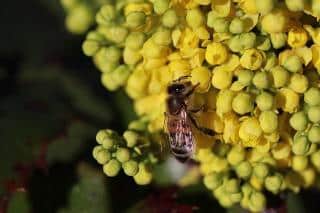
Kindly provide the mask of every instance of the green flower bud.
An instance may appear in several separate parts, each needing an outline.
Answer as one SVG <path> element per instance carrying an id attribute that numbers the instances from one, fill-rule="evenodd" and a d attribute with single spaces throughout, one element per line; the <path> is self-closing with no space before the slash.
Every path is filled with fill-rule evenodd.
<path id="1" fill-rule="evenodd" d="M 265 36 L 259 36 L 257 39 L 257 46 L 256 48 L 263 51 L 268 51 L 271 47 L 271 42 L 269 38 Z"/>
<path id="2" fill-rule="evenodd" d="M 136 120 L 131 122 L 130 121 L 130 125 L 129 123 L 128 129 L 133 130 L 139 131 L 143 131 L 146 130 L 147 126 L 147 122 L 146 122 L 142 120 Z M 128 146 L 130 147 L 129 144 Z"/>
<path id="3" fill-rule="evenodd" d="M 222 193 L 218 198 L 218 200 L 221 206 L 223 206 L 225 208 L 230 208 L 233 204 L 229 196 L 225 194 Z"/>
<path id="4" fill-rule="evenodd" d="M 273 52 L 268 52 L 267 54 L 267 58 L 264 66 L 264 70 L 270 71 L 268 70 L 270 70 L 277 65 L 278 61 L 276 54 Z"/>
<path id="5" fill-rule="evenodd" d="M 244 33 L 240 34 L 240 40 L 242 47 L 242 49 L 249 49 L 254 47 L 256 42 L 256 35 L 252 32 L 247 32 L 249 33 Z"/>
<path id="6" fill-rule="evenodd" d="M 228 162 L 232 165 L 237 165 L 245 159 L 245 150 L 240 146 L 233 146 L 227 156 L 227 158 Z"/>
<path id="7" fill-rule="evenodd" d="M 124 137 L 127 143 L 127 146 L 132 148 L 133 147 L 137 144 L 139 136 L 136 132 L 128 130 L 123 133 L 123 137 Z"/>
<path id="8" fill-rule="evenodd" d="M 104 149 L 101 149 L 100 151 L 96 153 L 96 158 L 95 158 L 99 164 L 104 164 L 108 162 L 111 158 L 111 153 L 108 151 Z"/>
<path id="9" fill-rule="evenodd" d="M 160 14 L 162 14 L 168 10 L 170 1 L 168 0 L 154 0 L 153 4 L 155 13 Z"/>
<path id="10" fill-rule="evenodd" d="M 223 18 L 215 18 L 215 19 L 211 21 L 210 22 L 208 18 L 207 24 L 208 26 L 213 28 L 215 32 L 221 33 L 228 32 L 229 28 L 229 26 L 230 22 L 227 19 Z M 209 26 L 210 25 L 212 26 Z"/>
<path id="11" fill-rule="evenodd" d="M 297 112 L 292 115 L 289 121 L 291 127 L 298 131 L 300 131 L 304 130 L 307 126 L 308 122 L 306 114 L 302 111 L 298 112 Z"/>
<path id="12" fill-rule="evenodd" d="M 274 86 L 277 88 L 284 87 L 287 83 L 289 80 L 290 75 L 289 74 L 287 70 L 280 66 L 276 66 L 272 68 L 271 71 L 273 79 Z"/>
<path id="13" fill-rule="evenodd" d="M 302 66 L 302 61 L 299 56 L 294 55 L 288 56 L 288 59 L 287 57 L 282 66 L 291 72 L 297 72 L 301 71 L 303 67 Z"/>
<path id="14" fill-rule="evenodd" d="M 238 78 L 238 82 L 242 84 L 243 85 L 247 86 L 250 85 L 252 79 L 254 75 L 254 73 L 250 70 L 242 69 L 244 70 L 241 70 L 239 71 L 237 76 Z"/>
<path id="15" fill-rule="evenodd" d="M 253 168 L 253 174 L 257 177 L 261 179 L 264 179 L 269 173 L 269 166 L 268 168 L 267 164 L 263 163 L 257 163 Z"/>
<path id="16" fill-rule="evenodd" d="M 231 50 L 233 52 L 241 52 L 243 49 L 243 45 L 242 47 L 240 35 L 236 35 L 234 36 L 228 40 L 228 46 Z"/>
<path id="17" fill-rule="evenodd" d="M 171 31 L 166 29 L 161 29 L 163 30 L 160 30 L 153 34 L 153 38 L 152 36 L 154 42 L 159 45 L 170 45 L 172 41 L 171 36 Z"/>
<path id="18" fill-rule="evenodd" d="M 209 174 L 204 177 L 204 184 L 208 189 L 213 190 L 217 189 L 218 187 L 222 185 L 223 181 L 223 177 L 222 173 L 216 173 L 214 172 Z"/>
<path id="19" fill-rule="evenodd" d="M 137 174 L 134 176 L 133 176 L 136 183 L 140 185 L 145 185 L 150 183 L 152 179 L 152 174 L 148 167 L 143 163 L 140 163 L 139 165 L 139 169 Z"/>
<path id="20" fill-rule="evenodd" d="M 60 0 L 61 5 L 65 8 L 63 9 L 69 10 L 76 6 L 78 3 L 78 1 L 76 0 Z"/>
<path id="21" fill-rule="evenodd" d="M 278 127 L 278 117 L 276 113 L 272 111 L 264 111 L 260 114 L 259 119 L 260 125 L 262 129 L 265 133 L 271 133 L 275 131 Z"/>
<path id="22" fill-rule="evenodd" d="M 114 139 L 109 137 L 107 137 L 103 139 L 102 144 L 103 148 L 107 149 L 111 149 L 113 147 L 114 143 Z"/>
<path id="23" fill-rule="evenodd" d="M 297 11 L 302 11 L 304 10 L 305 0 L 285 0 L 285 2 L 289 10 L 292 11 L 296 12 Z"/>
<path id="24" fill-rule="evenodd" d="M 112 131 L 110 130 L 99 130 L 97 134 L 96 135 L 96 139 L 97 143 L 102 144 L 103 140 L 108 137 L 112 134 Z"/>
<path id="25" fill-rule="evenodd" d="M 107 176 L 112 177 L 116 176 L 119 172 L 121 168 L 121 166 L 120 162 L 114 159 L 110 160 L 107 164 L 104 164 L 103 169 L 104 172 Z"/>
<path id="26" fill-rule="evenodd" d="M 225 155 L 229 152 L 230 148 L 230 145 L 223 143 L 217 143 L 214 147 L 214 153 L 219 156 L 222 157 L 227 156 Z"/>
<path id="27" fill-rule="evenodd" d="M 305 91 L 304 98 L 304 102 L 305 102 L 311 106 L 313 106 L 320 105 L 320 90 L 317 88 L 313 87 L 309 89 L 308 89 L 306 93 Z"/>
<path id="28" fill-rule="evenodd" d="M 128 78 L 131 73 L 131 71 L 129 67 L 129 66 L 123 64 L 119 66 L 112 72 L 112 80 L 118 85 L 123 86 L 126 82 Z"/>
<path id="29" fill-rule="evenodd" d="M 236 95 L 237 96 L 233 99 L 232 104 L 232 109 L 236 112 L 242 115 L 244 114 L 252 111 L 254 107 L 254 104 L 252 99 L 249 93 L 241 92 Z"/>
<path id="30" fill-rule="evenodd" d="M 122 168 L 123 168 L 125 174 L 129 176 L 135 176 L 138 172 L 139 169 L 138 164 L 137 162 L 133 160 L 130 160 L 122 164 Z"/>
<path id="31" fill-rule="evenodd" d="M 319 172 L 320 168 L 320 150 L 317 151 L 312 154 L 310 159 L 311 159 L 312 164 L 316 167 Z"/>
<path id="32" fill-rule="evenodd" d="M 114 82 L 113 75 L 114 72 L 108 72 L 110 73 L 105 73 L 101 75 L 101 81 L 104 86 L 110 91 L 114 91 L 118 89 L 120 86 L 115 80 Z"/>
<path id="33" fill-rule="evenodd" d="M 295 155 L 297 156 L 293 156 L 292 161 L 292 169 L 295 171 L 302 171 L 306 169 L 308 165 L 308 157 L 300 155 Z"/>
<path id="34" fill-rule="evenodd" d="M 271 12 L 275 5 L 275 1 L 273 0 L 255 0 L 257 11 L 263 15 L 267 14 L 267 13 Z"/>
<path id="35" fill-rule="evenodd" d="M 100 33 L 96 31 L 91 31 L 87 34 L 86 39 L 88 40 L 92 40 L 96 41 L 100 43 L 105 42 L 105 40 L 104 36 Z"/>
<path id="36" fill-rule="evenodd" d="M 146 19 L 146 15 L 142 12 L 133 12 L 129 13 L 126 17 L 126 23 L 129 28 L 136 28 L 145 24 Z"/>
<path id="37" fill-rule="evenodd" d="M 310 142 L 309 142 L 307 137 L 302 135 L 295 137 L 292 146 L 292 150 L 294 154 L 299 155 L 303 155 L 307 153 L 310 149 Z"/>
<path id="38" fill-rule="evenodd" d="M 81 34 L 86 32 L 94 20 L 93 17 L 93 11 L 89 8 L 85 6 L 81 5 L 74 7 L 69 13 L 66 18 L 65 21 L 66 26 L 69 31 L 75 34 Z"/>
<path id="39" fill-rule="evenodd" d="M 271 41 L 273 48 L 278 49 L 279 49 L 285 46 L 287 41 L 287 34 L 285 33 L 271 33 L 270 36 Z"/>
<path id="40" fill-rule="evenodd" d="M 85 55 L 88 56 L 92 56 L 96 54 L 99 50 L 101 46 L 100 45 L 97 41 L 91 40 L 86 40 L 82 45 L 82 49 Z"/>
<path id="41" fill-rule="evenodd" d="M 274 98 L 270 93 L 266 92 L 263 92 L 257 96 L 255 102 L 256 100 L 256 103 L 258 107 L 261 111 L 271 110 L 274 104 Z"/>
<path id="42" fill-rule="evenodd" d="M 239 34 L 243 32 L 244 32 L 245 24 L 244 26 L 244 21 L 239 18 L 235 17 L 237 18 L 234 18 L 231 22 L 229 26 L 229 31 L 234 34 Z"/>
<path id="43" fill-rule="evenodd" d="M 117 160 L 121 163 L 124 163 L 128 161 L 129 159 L 130 161 L 130 151 L 126 148 L 118 148 L 116 152 L 116 156 Z"/>
<path id="44" fill-rule="evenodd" d="M 102 6 L 99 12 L 97 13 L 96 18 L 96 22 L 99 24 L 109 26 L 114 19 L 116 18 L 116 11 L 114 6 L 110 4 L 105 4 L 107 5 Z"/>
<path id="45" fill-rule="evenodd" d="M 265 209 L 266 203 L 266 199 L 264 195 L 260 192 L 253 192 L 250 196 L 249 205 L 249 209 L 254 212 L 261 212 Z"/>
<path id="46" fill-rule="evenodd" d="M 92 152 L 93 157 L 96 159 L 97 157 L 97 153 L 101 150 L 103 150 L 103 147 L 100 145 L 96 146 L 95 146 Z"/>
<path id="47" fill-rule="evenodd" d="M 195 8 L 197 9 L 193 9 L 187 10 L 186 20 L 188 25 L 192 28 L 197 28 L 203 25 L 204 24 L 205 18 L 203 14 L 200 9 Z"/>
<path id="48" fill-rule="evenodd" d="M 105 54 L 106 60 L 110 61 L 111 62 L 118 62 L 120 59 L 122 55 L 122 53 L 120 49 L 118 47 L 114 46 L 111 46 L 105 49 Z"/>
<path id="49" fill-rule="evenodd" d="M 242 162 L 237 166 L 235 170 L 237 174 L 238 177 L 245 179 L 249 178 L 252 172 L 252 168 L 251 164 L 247 161 L 244 161 Z"/>
<path id="50" fill-rule="evenodd" d="M 143 45 L 145 40 L 145 34 L 141 32 L 133 32 L 131 33 L 127 36 L 125 46 L 131 49 L 137 50 L 142 48 Z"/>
<path id="51" fill-rule="evenodd" d="M 308 88 L 308 80 L 306 76 L 302 74 L 295 73 L 291 76 L 289 84 L 289 88 L 298 93 L 304 93 Z"/>
<path id="52" fill-rule="evenodd" d="M 113 42 L 118 44 L 124 42 L 128 34 L 128 30 L 124 27 L 120 26 L 109 26 L 111 27 L 101 28 L 101 33 L 103 33 L 106 37 L 109 40 Z"/>
<path id="53" fill-rule="evenodd" d="M 318 106 L 313 106 L 309 108 L 307 112 L 308 116 L 308 118 L 311 122 L 316 123 L 320 122 L 320 107 Z"/>
<path id="54" fill-rule="evenodd" d="M 265 181 L 264 185 L 265 184 L 266 189 L 270 191 L 275 194 L 276 194 L 280 191 L 283 180 L 283 178 L 280 174 L 276 174 L 276 175 L 266 177 Z"/>
<path id="55" fill-rule="evenodd" d="M 125 47 L 123 53 L 123 60 L 125 64 L 129 65 L 133 65 L 137 64 L 141 59 L 142 61 L 142 55 L 141 55 L 139 50 L 135 50 L 127 47 Z M 130 71 L 128 68 L 127 71 Z"/>
<path id="56" fill-rule="evenodd" d="M 227 181 L 225 187 L 226 192 L 229 193 L 236 193 L 240 191 L 239 183 L 237 179 L 231 179 Z"/>
<path id="57" fill-rule="evenodd" d="M 168 10 L 163 14 L 162 18 L 162 22 L 163 26 L 170 28 L 172 28 L 177 25 L 178 21 L 178 17 L 175 11 L 176 10 L 170 9 Z"/>
<path id="58" fill-rule="evenodd" d="M 320 127 L 318 126 L 312 126 L 310 130 L 308 132 L 308 140 L 313 143 L 320 143 Z"/>
<path id="59" fill-rule="evenodd" d="M 267 73 L 268 72 L 256 72 L 256 73 L 253 78 L 253 84 L 259 89 L 264 89 L 269 87 L 269 77 Z"/>

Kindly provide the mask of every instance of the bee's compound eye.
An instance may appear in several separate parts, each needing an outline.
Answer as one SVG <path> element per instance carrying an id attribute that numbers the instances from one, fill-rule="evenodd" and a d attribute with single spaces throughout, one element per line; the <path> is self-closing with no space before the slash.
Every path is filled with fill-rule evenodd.
<path id="1" fill-rule="evenodd" d="M 185 85 L 183 84 L 172 84 L 174 85 L 170 85 L 168 88 L 168 93 L 171 94 L 179 94 L 183 92 L 184 92 L 185 88 Z"/>

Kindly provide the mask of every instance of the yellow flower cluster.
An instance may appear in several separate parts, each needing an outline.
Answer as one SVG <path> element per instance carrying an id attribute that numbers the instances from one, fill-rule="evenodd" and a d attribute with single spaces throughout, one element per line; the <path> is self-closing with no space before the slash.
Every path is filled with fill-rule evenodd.
<path id="1" fill-rule="evenodd" d="M 193 131 L 198 148 L 195 159 L 200 162 L 200 169 L 204 177 L 204 182 L 223 206 L 228 207 L 238 203 L 254 212 L 262 211 L 266 205 L 263 189 L 274 193 L 289 189 L 297 192 L 302 187 L 309 187 L 315 182 L 316 172 L 320 171 L 320 152 L 318 148 L 320 141 L 320 90 L 318 85 L 320 69 L 320 29 L 313 25 L 320 16 L 320 1 L 234 0 L 136 0 L 104 5 L 97 14 L 96 19 L 98 26 L 96 30 L 89 33 L 83 45 L 85 55 L 92 56 L 95 64 L 101 72 L 102 83 L 109 91 L 123 87 L 134 102 L 134 106 L 138 115 L 147 119 L 149 132 L 163 131 L 166 91 L 168 83 L 182 76 L 189 75 L 192 84 L 200 83 L 190 101 L 193 108 L 198 108 L 204 106 L 205 110 L 194 115 L 198 124 L 211 129 L 216 133 L 215 137 L 210 137 L 197 130 Z"/>

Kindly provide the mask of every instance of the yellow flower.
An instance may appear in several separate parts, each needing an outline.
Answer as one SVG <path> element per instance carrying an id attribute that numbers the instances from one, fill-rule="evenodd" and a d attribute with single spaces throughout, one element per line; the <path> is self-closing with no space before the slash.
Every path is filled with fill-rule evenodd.
<path id="1" fill-rule="evenodd" d="M 205 59 L 205 49 L 199 48 L 197 48 L 194 55 L 191 57 L 189 61 L 191 68 L 199 67 L 202 66 L 203 63 Z"/>
<path id="2" fill-rule="evenodd" d="M 305 46 L 306 42 L 307 42 L 308 38 L 307 32 L 301 27 L 294 27 L 296 28 L 291 28 L 288 33 L 288 44 L 293 48 L 301 47 Z"/>
<path id="3" fill-rule="evenodd" d="M 229 16 L 232 11 L 232 1 L 230 0 L 212 0 L 212 8 L 220 17 L 224 17 Z"/>
<path id="4" fill-rule="evenodd" d="M 309 25 L 305 25 L 303 26 L 306 31 L 308 32 L 312 39 L 315 44 L 320 45 L 320 28 L 313 28 L 313 27 Z"/>
<path id="5" fill-rule="evenodd" d="M 207 46 L 205 57 L 207 62 L 212 65 L 216 65 L 224 63 L 228 59 L 229 53 L 227 47 L 222 44 L 223 43 L 213 42 Z"/>
<path id="6" fill-rule="evenodd" d="M 133 72 L 129 77 L 127 82 L 126 89 L 126 90 L 128 94 L 131 98 L 136 99 L 144 96 L 147 95 L 147 89 L 150 77 L 150 72 L 140 68 L 138 68 L 133 71 Z"/>
<path id="7" fill-rule="evenodd" d="M 264 56 L 262 52 L 256 49 L 247 49 L 249 50 L 245 50 L 241 58 L 240 57 L 240 62 L 241 66 L 247 69 L 254 70 L 255 70 L 259 69 L 262 65 L 264 60 Z"/>
<path id="8" fill-rule="evenodd" d="M 283 10 L 279 9 L 274 9 L 274 10 L 267 14 L 268 15 L 263 16 L 261 22 L 262 30 L 268 33 L 278 33 L 286 31 L 286 28 L 288 24 L 288 18 Z"/>
<path id="9" fill-rule="evenodd" d="M 191 81 L 193 85 L 200 83 L 198 87 L 196 89 L 197 92 L 203 93 L 208 91 L 210 87 L 211 73 L 207 67 L 201 66 L 203 67 L 200 67 L 196 68 L 191 71 Z"/>
<path id="10" fill-rule="evenodd" d="M 152 73 L 151 74 L 151 78 L 148 86 L 148 90 L 149 94 L 156 94 L 161 92 L 165 92 L 166 90 L 167 85 L 173 80 L 172 74 L 170 71 L 168 66 L 164 66 L 157 69 L 154 69 Z"/>
<path id="11" fill-rule="evenodd" d="M 170 70 L 173 74 L 173 78 L 174 80 L 177 79 L 182 76 L 190 75 L 191 71 L 190 63 L 186 60 L 174 60 L 169 63 L 169 68 Z"/>
<path id="12" fill-rule="evenodd" d="M 224 89 L 228 88 L 231 84 L 232 82 L 233 72 L 228 70 L 226 70 L 225 66 L 218 66 L 213 69 L 212 84 L 215 88 L 220 89 Z"/>
<path id="13" fill-rule="evenodd" d="M 151 15 L 151 14 L 153 10 L 153 8 L 151 4 L 147 3 L 130 3 L 128 4 L 127 4 L 124 10 L 124 14 L 127 16 L 129 13 L 134 12 L 143 12 L 147 15 Z"/>
<path id="14" fill-rule="evenodd" d="M 246 13 L 253 14 L 257 13 L 256 2 L 255 0 L 240 0 L 240 4 L 241 10 L 242 8 L 245 12 Z"/>
<path id="15" fill-rule="evenodd" d="M 240 125 L 238 116 L 234 113 L 229 113 L 224 116 L 224 125 L 223 138 L 225 143 L 234 143 L 232 144 L 238 143 L 239 139 L 239 127 Z"/>
<path id="16" fill-rule="evenodd" d="M 262 134 L 262 130 L 259 123 L 258 119 L 254 117 L 248 117 L 241 122 L 239 130 L 239 136 L 244 146 L 248 146 L 252 147 L 257 146 L 259 141 L 258 140 L 259 138 Z"/>
<path id="17" fill-rule="evenodd" d="M 320 45 L 314 44 L 314 46 L 313 44 L 311 48 L 312 52 L 312 63 L 319 73 L 320 69 Z"/>
<path id="18" fill-rule="evenodd" d="M 299 95 L 295 92 L 292 90 L 288 88 L 284 88 L 280 89 L 276 96 L 276 101 L 277 105 L 283 109 L 286 112 L 292 113 L 296 111 L 299 105 Z"/>
<path id="19" fill-rule="evenodd" d="M 136 100 L 134 104 L 135 110 L 138 114 L 139 115 L 152 114 L 150 113 L 156 112 L 158 115 L 157 110 L 164 112 L 164 110 L 159 110 L 163 108 L 163 104 L 165 100 L 166 96 L 166 94 L 164 93 L 159 93 L 161 94 L 150 95 Z"/>

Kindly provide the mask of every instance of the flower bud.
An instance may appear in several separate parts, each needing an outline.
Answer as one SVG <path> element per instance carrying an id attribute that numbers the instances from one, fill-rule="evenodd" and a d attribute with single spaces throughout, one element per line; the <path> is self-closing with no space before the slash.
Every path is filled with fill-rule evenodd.
<path id="1" fill-rule="evenodd" d="M 250 94 L 243 92 L 239 92 L 235 97 L 232 102 L 232 107 L 234 111 L 242 115 L 244 114 L 252 111 L 254 107 L 254 104 L 252 99 L 250 95 Z"/>
<path id="2" fill-rule="evenodd" d="M 152 37 L 154 42 L 156 43 L 154 44 L 163 45 L 170 45 L 172 41 L 171 38 L 171 31 L 166 29 L 162 29 L 154 33 Z"/>
<path id="3" fill-rule="evenodd" d="M 237 165 L 245 159 L 245 150 L 240 146 L 234 146 L 230 151 L 227 156 L 227 159 L 230 164 L 235 166 L 236 165 Z"/>
<path id="4" fill-rule="evenodd" d="M 242 49 L 246 50 L 247 49 L 253 48 L 255 45 L 256 41 L 256 37 L 255 33 L 251 32 L 247 32 L 249 33 L 244 33 L 240 34 L 239 40 L 241 44 L 242 48 Z"/>
<path id="5" fill-rule="evenodd" d="M 125 46 L 131 49 L 137 50 L 141 48 L 142 48 L 143 44 L 145 40 L 145 34 L 140 32 L 133 32 L 131 33 L 127 36 Z"/>
<path id="6" fill-rule="evenodd" d="M 271 42 L 269 38 L 265 36 L 258 36 L 257 39 L 257 46 L 256 48 L 263 51 L 268 51 L 271 47 Z"/>
<path id="7" fill-rule="evenodd" d="M 284 69 L 284 68 L 280 66 L 276 66 L 271 69 L 271 74 L 272 72 L 274 86 L 277 88 L 285 86 L 289 80 L 289 75 L 288 71 Z"/>
<path id="8" fill-rule="evenodd" d="M 222 173 L 217 173 L 213 172 L 205 176 L 204 177 L 204 184 L 208 189 L 213 190 L 217 189 L 218 187 L 222 185 L 223 181 L 223 177 Z"/>
<path id="9" fill-rule="evenodd" d="M 126 17 L 126 23 L 129 28 L 136 28 L 145 24 L 146 19 L 146 15 L 142 12 L 133 12 L 129 13 Z"/>
<path id="10" fill-rule="evenodd" d="M 107 176 L 112 177 L 116 176 L 119 172 L 121 168 L 121 166 L 120 162 L 114 159 L 113 159 L 108 162 L 109 163 L 104 164 L 103 169 L 104 172 Z"/>
<path id="11" fill-rule="evenodd" d="M 282 65 L 285 68 L 291 72 L 297 72 L 301 71 L 303 67 L 302 66 L 302 61 L 299 56 L 294 55 L 290 55 L 292 56 L 288 56 Z"/>
<path id="12" fill-rule="evenodd" d="M 312 163 L 317 169 L 319 172 L 320 170 L 320 150 L 318 150 L 312 154 L 310 159 Z"/>
<path id="13" fill-rule="evenodd" d="M 260 192 L 253 192 L 250 196 L 249 205 L 249 209 L 254 212 L 260 212 L 264 210 L 266 205 L 266 199 L 264 195 Z"/>
<path id="14" fill-rule="evenodd" d="M 274 9 L 275 0 L 262 0 L 264 1 L 259 0 L 255 0 L 256 4 L 257 11 L 263 15 L 267 14 L 272 11 L 273 7 Z"/>
<path id="15" fill-rule="evenodd" d="M 123 136 L 127 143 L 127 146 L 131 148 L 135 146 L 137 143 L 139 135 L 136 132 L 128 130 L 124 132 L 123 135 Z"/>
<path id="16" fill-rule="evenodd" d="M 320 121 L 320 107 L 318 106 L 314 106 L 309 108 L 307 114 L 308 112 L 308 118 L 311 122 L 315 123 L 319 123 Z"/>
<path id="17" fill-rule="evenodd" d="M 211 73 L 208 69 L 207 67 L 202 66 L 196 68 L 191 71 L 191 81 L 193 85 L 199 83 L 199 85 L 196 90 L 198 92 L 203 93 L 208 91 L 210 87 L 211 79 Z"/>
<path id="18" fill-rule="evenodd" d="M 280 9 L 274 9 L 269 13 L 262 17 L 261 24 L 262 29 L 264 32 L 271 33 L 278 33 L 283 32 L 285 31 L 287 26 L 288 18 L 284 12 Z M 260 0 L 256 0 L 258 1 Z"/>
<path id="19" fill-rule="evenodd" d="M 300 131 L 304 130 L 307 126 L 308 122 L 306 114 L 302 111 L 298 112 L 297 112 L 292 115 L 289 121 L 290 124 L 292 128 L 293 128 L 298 131 Z"/>
<path id="20" fill-rule="evenodd" d="M 259 51 L 255 49 L 248 49 L 247 51 L 246 49 L 240 59 L 240 63 L 244 68 L 252 70 L 256 70 L 260 68 L 263 62 L 263 56 L 260 51 Z"/>
<path id="21" fill-rule="evenodd" d="M 276 175 L 266 177 L 265 181 L 265 185 L 266 189 L 270 191 L 275 194 L 276 194 L 280 191 L 283 180 L 283 179 L 282 175 L 278 174 L 274 174 Z"/>
<path id="22" fill-rule="evenodd" d="M 196 8 L 197 9 L 192 9 L 187 11 L 186 20 L 188 25 L 192 28 L 197 28 L 203 25 L 205 20 L 203 13 L 198 9 Z"/>
<path id="23" fill-rule="evenodd" d="M 96 54 L 99 50 L 100 49 L 100 45 L 97 41 L 91 40 L 86 40 L 82 45 L 82 49 L 85 55 L 88 56 L 92 56 Z"/>
<path id="24" fill-rule="evenodd" d="M 217 97 L 216 106 L 218 115 L 219 114 L 223 114 L 231 111 L 232 109 L 232 101 L 235 94 L 233 91 L 229 90 L 221 90 L 218 95 Z"/>
<path id="25" fill-rule="evenodd" d="M 176 10 L 170 9 L 168 10 L 163 14 L 162 18 L 162 22 L 163 26 L 170 28 L 172 28 L 176 25 L 178 24 L 178 17 L 175 11 Z"/>
<path id="26" fill-rule="evenodd" d="M 252 79 L 254 75 L 254 73 L 253 72 L 249 70 L 243 69 L 244 70 L 240 70 L 237 75 L 238 79 L 238 82 L 245 86 L 246 86 L 250 85 Z"/>
<path id="27" fill-rule="evenodd" d="M 154 0 L 153 5 L 155 13 L 159 14 L 163 14 L 164 13 L 168 10 L 170 1 L 168 0 Z"/>
<path id="28" fill-rule="evenodd" d="M 103 149 L 102 145 L 98 145 L 97 147 L 96 145 L 92 151 L 92 156 L 96 159 L 97 154 L 100 150 L 104 150 Z"/>
<path id="29" fill-rule="evenodd" d="M 249 178 L 252 172 L 252 168 L 251 164 L 247 161 L 242 161 L 236 168 L 236 170 L 235 168 L 238 177 L 245 179 Z"/>
<path id="30" fill-rule="evenodd" d="M 130 151 L 126 148 L 118 148 L 116 152 L 116 156 L 117 160 L 121 163 L 123 163 L 127 162 L 130 158 Z"/>
<path id="31" fill-rule="evenodd" d="M 75 34 L 81 34 L 86 32 L 91 25 L 94 20 L 93 15 L 93 11 L 89 7 L 82 5 L 80 5 L 75 7 L 71 10 L 70 11 L 65 20 L 65 24 L 67 29 L 71 32 Z"/>
<path id="32" fill-rule="evenodd" d="M 308 80 L 306 76 L 302 74 L 295 73 L 291 76 L 289 84 L 289 88 L 290 88 L 294 91 L 298 93 L 304 93 L 308 88 Z"/>
<path id="33" fill-rule="evenodd" d="M 139 169 L 138 164 L 137 162 L 133 160 L 130 160 L 122 164 L 122 168 L 123 168 L 125 174 L 129 176 L 135 176 L 138 172 Z"/>
<path id="34" fill-rule="evenodd" d="M 304 102 L 305 102 L 311 106 L 313 106 L 320 105 L 320 90 L 318 88 L 312 87 L 307 90 L 307 92 L 305 92 L 304 97 Z"/>
<path id="35" fill-rule="evenodd" d="M 256 100 L 256 103 L 258 107 L 261 111 L 271 110 L 274 104 L 274 98 L 270 93 L 266 92 L 263 92 L 257 96 L 255 102 Z"/>
<path id="36" fill-rule="evenodd" d="M 208 15 L 207 25 L 212 28 L 213 28 L 215 32 L 222 33 L 228 32 L 230 23 L 227 19 L 223 18 L 215 18 L 212 20 L 209 19 L 209 17 Z"/>
<path id="37" fill-rule="evenodd" d="M 293 156 L 292 161 L 292 169 L 296 171 L 302 171 L 307 168 L 308 164 L 308 157 L 300 155 L 295 155 L 297 156 Z"/>
<path id="38" fill-rule="evenodd" d="M 253 168 L 253 174 L 257 177 L 261 179 L 264 179 L 269 173 L 269 167 L 264 163 L 257 163 Z"/>
<path id="39" fill-rule="evenodd" d="M 278 127 L 278 117 L 276 113 L 272 111 L 264 111 L 260 114 L 259 119 L 260 125 L 262 130 L 266 133 L 271 133 L 275 131 Z"/>
<path id="40" fill-rule="evenodd" d="M 95 157 L 98 163 L 100 164 L 104 164 L 108 162 L 111 158 L 111 153 L 105 149 L 102 149 L 96 153 L 96 157 Z"/>
<path id="41" fill-rule="evenodd" d="M 229 55 L 229 53 L 227 47 L 222 44 L 223 43 L 213 42 L 207 46 L 205 56 L 207 62 L 212 65 L 216 65 L 224 63 L 228 59 Z"/>
<path id="42" fill-rule="evenodd" d="M 255 86 L 259 89 L 265 89 L 269 87 L 269 77 L 267 72 L 256 72 L 254 76 L 252 81 Z"/>
<path id="43" fill-rule="evenodd" d="M 245 25 L 244 24 L 243 20 L 240 20 L 242 19 L 235 17 L 237 18 L 234 18 L 231 22 L 229 26 L 229 31 L 234 34 L 240 34 L 240 33 L 244 32 Z"/>
<path id="44" fill-rule="evenodd" d="M 110 4 L 105 4 L 107 5 L 102 6 L 100 10 L 97 14 L 96 17 L 96 21 L 98 24 L 105 25 L 107 26 L 111 24 L 111 23 L 116 17 L 116 11 L 114 6 Z"/>
<path id="45" fill-rule="evenodd" d="M 313 143 L 320 143 L 320 126 L 314 126 L 316 125 L 312 126 L 310 130 L 308 132 L 308 140 Z"/>
<path id="46" fill-rule="evenodd" d="M 271 33 L 270 36 L 271 41 L 273 48 L 278 49 L 279 49 L 285 46 L 287 41 L 287 34 L 285 33 L 281 33 L 282 32 L 278 33 Z"/>
<path id="47" fill-rule="evenodd" d="M 295 137 L 292 145 L 292 150 L 294 154 L 299 155 L 303 155 L 307 153 L 309 151 L 310 147 L 310 142 L 309 142 L 307 137 L 302 135 L 300 136 Z"/>
<path id="48" fill-rule="evenodd" d="M 96 139 L 97 143 L 102 144 L 103 140 L 106 138 L 111 136 L 112 132 L 112 130 L 106 130 L 102 129 L 104 130 L 99 130 L 97 134 L 96 135 Z"/>
<path id="49" fill-rule="evenodd" d="M 135 181 L 138 185 L 146 185 L 150 183 L 152 179 L 152 174 L 149 169 L 144 163 L 140 163 L 139 165 L 139 169 L 137 174 L 133 176 Z"/>

